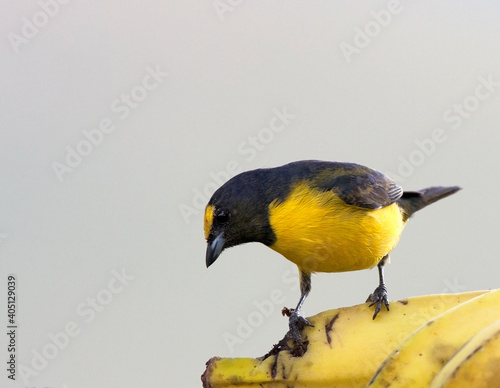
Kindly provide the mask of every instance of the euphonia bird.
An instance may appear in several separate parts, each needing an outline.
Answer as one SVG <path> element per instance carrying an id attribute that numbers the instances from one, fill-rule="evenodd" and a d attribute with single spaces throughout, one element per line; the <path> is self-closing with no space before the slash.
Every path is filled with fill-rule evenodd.
<path id="1" fill-rule="evenodd" d="M 396 244 L 407 221 L 415 212 L 436 201 L 446 197 L 460 190 L 459 186 L 443 187 L 431 187 L 416 191 L 405 191 L 385 174 L 373 169 L 354 163 L 308 160 L 294 162 L 278 167 L 252 170 L 238 174 L 225 183 L 213 194 L 206 207 L 204 217 L 204 230 L 207 243 L 206 266 L 212 265 L 224 249 L 250 242 L 259 242 L 278 252 L 298 266 L 301 296 L 289 319 L 290 334 L 300 343 L 300 328 L 304 325 L 311 325 L 299 312 L 311 288 L 311 274 L 317 272 L 337 272 L 361 270 L 378 266 L 379 284 L 367 301 L 375 305 L 374 320 L 381 309 L 383 303 L 389 311 L 387 291 L 384 281 L 383 267 Z"/>

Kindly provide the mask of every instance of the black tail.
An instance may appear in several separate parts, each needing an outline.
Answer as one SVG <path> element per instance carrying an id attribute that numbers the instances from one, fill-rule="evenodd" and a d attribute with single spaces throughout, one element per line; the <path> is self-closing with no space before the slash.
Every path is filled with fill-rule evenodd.
<path id="1" fill-rule="evenodd" d="M 418 191 L 412 191 L 404 192 L 402 196 L 397 202 L 403 211 L 405 221 L 417 211 L 437 201 L 455 193 L 462 188 L 458 186 L 447 187 L 438 186 L 426 188 Z"/>

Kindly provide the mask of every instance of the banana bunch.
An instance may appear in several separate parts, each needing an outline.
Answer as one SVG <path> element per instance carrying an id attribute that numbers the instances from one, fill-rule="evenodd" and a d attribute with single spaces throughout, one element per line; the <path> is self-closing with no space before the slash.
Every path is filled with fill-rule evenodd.
<path id="1" fill-rule="evenodd" d="M 500 290 L 478 291 L 455 294 L 428 295 L 392 302 L 390 311 L 372 320 L 373 310 L 365 304 L 325 311 L 308 319 L 315 327 L 304 326 L 302 333 L 303 345 L 299 346 L 287 334 L 271 351 L 261 358 L 224 358 L 214 357 L 208 361 L 202 380 L 204 388 L 238 387 L 293 388 L 312 387 L 316 388 L 341 387 L 500 387 Z"/>

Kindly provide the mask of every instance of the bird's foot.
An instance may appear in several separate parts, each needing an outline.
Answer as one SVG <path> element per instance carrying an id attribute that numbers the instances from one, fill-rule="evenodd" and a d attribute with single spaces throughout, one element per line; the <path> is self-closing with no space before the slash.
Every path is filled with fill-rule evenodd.
<path id="1" fill-rule="evenodd" d="M 380 311 L 382 307 L 383 302 L 389 312 L 389 305 L 387 289 L 384 284 L 380 284 L 374 291 L 372 294 L 370 294 L 366 301 L 367 302 L 371 302 L 370 307 L 374 305 L 375 305 L 375 311 L 373 317 L 374 320 Z"/>
<path id="2" fill-rule="evenodd" d="M 310 323 L 307 319 L 300 315 L 298 311 L 294 309 L 289 309 L 285 307 L 282 311 L 282 315 L 287 315 L 289 318 L 289 330 L 288 334 L 299 346 L 303 346 L 303 341 L 301 336 L 301 332 L 304 328 L 306 326 L 314 327 L 314 325 Z"/>

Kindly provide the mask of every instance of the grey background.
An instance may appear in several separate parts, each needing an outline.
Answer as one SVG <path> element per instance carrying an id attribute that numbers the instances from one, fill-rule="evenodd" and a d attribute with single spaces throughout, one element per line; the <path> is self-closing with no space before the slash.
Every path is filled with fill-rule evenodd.
<path id="1" fill-rule="evenodd" d="M 161 2 L 120 1 L 58 3 L 43 1 L 3 2 L 0 27 L 0 127 L 0 291 L 2 332 L 6 330 L 7 274 L 16 274 L 18 299 L 17 362 L 37 373 L 23 383 L 19 368 L 16 382 L 9 381 L 4 367 L 0 371 L 1 387 L 47 386 L 53 387 L 196 386 L 210 356 L 262 356 L 285 332 L 287 323 L 278 311 L 297 302 L 296 267 L 269 249 L 254 243 L 226 251 L 208 271 L 205 267 L 202 222 L 203 190 L 210 194 L 224 177 L 228 162 L 240 171 L 306 159 L 353 161 L 393 174 L 406 190 L 434 185 L 461 185 L 465 190 L 417 214 L 408 225 L 385 273 L 391 298 L 498 287 L 497 223 L 498 215 L 500 51 L 498 47 L 500 6 L 495 2 L 450 1 L 424 2 L 229 1 Z M 362 302 L 378 283 L 376 270 L 337 274 L 319 274 L 313 278 L 313 290 L 304 307 L 305 315 Z M 104 118 L 115 126 L 60 182 L 53 168 L 54 162 L 65 163 L 68 146 L 74 150 Z M 280 132 L 269 131 L 270 120 L 283 109 L 293 116 Z M 140 89 L 149 67 L 164 73 L 153 90 Z M 121 95 L 133 92 L 140 101 L 127 115 Z M 43 351 L 53 357 L 37 371 L 32 363 Z M 7 335 L 0 335 L 0 361 L 7 360 Z M 134 277 L 119 288 L 112 270 Z M 347 57 L 344 51 L 357 42 L 362 47 Z M 497 83 L 489 90 L 478 85 L 489 78 Z M 74 337 L 56 336 L 69 325 Z M 438 142 L 429 140 L 437 127 L 442 130 Z M 35 21 L 41 26 L 35 32 L 24 25 Z M 359 31 L 367 31 L 373 36 L 363 39 Z M 24 30 L 31 37 L 19 42 Z M 93 297 L 99 310 L 89 307 Z M 454 109 L 463 109 L 459 120 Z"/>

